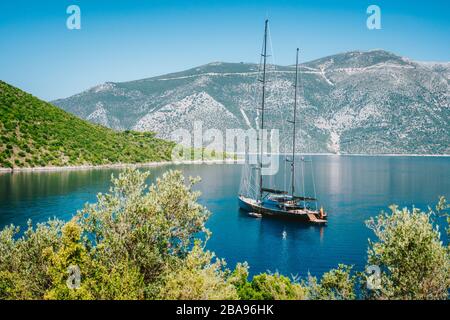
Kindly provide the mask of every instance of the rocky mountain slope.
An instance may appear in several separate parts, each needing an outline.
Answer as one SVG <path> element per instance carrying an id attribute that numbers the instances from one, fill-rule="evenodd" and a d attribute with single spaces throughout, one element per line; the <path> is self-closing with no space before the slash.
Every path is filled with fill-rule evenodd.
<path id="1" fill-rule="evenodd" d="M 382 50 L 364 52 L 356 51 L 330 56 L 300 65 L 300 78 L 301 82 L 297 147 L 298 152 L 426 154 L 450 154 L 450 108 L 449 99 L 450 63 L 438 63 L 414 62 Z M 236 128 L 256 128 L 258 120 L 257 106 L 260 101 L 259 65 L 244 63 L 224 63 L 216 62 L 181 72 L 141 80 L 119 83 L 108 82 L 71 97 L 52 102 L 57 106 L 87 120 L 117 129 L 151 130 L 157 132 L 160 137 L 170 139 L 174 129 L 185 128 L 191 130 L 195 120 L 203 122 L 203 129 L 214 128 L 222 130 Z M 268 76 L 267 110 L 266 119 L 268 127 L 281 129 L 281 137 L 288 136 L 292 126 L 285 120 L 291 118 L 293 103 L 294 66 L 270 66 Z M 289 143 L 289 138 L 283 142 Z"/>

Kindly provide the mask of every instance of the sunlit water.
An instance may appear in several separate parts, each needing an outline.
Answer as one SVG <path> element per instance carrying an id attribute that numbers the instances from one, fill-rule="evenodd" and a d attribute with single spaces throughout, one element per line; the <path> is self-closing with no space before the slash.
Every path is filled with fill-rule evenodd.
<path id="1" fill-rule="evenodd" d="M 200 201 L 213 213 L 207 224 L 213 235 L 208 243 L 208 248 L 227 261 L 229 267 L 233 267 L 238 262 L 248 261 L 253 274 L 269 270 L 291 275 L 305 276 L 309 272 L 314 275 L 319 275 L 340 263 L 355 265 L 356 269 L 363 270 L 366 261 L 367 241 L 373 235 L 364 222 L 392 204 L 425 208 L 436 203 L 440 194 L 450 198 L 450 157 L 382 157 L 314 156 L 313 163 L 317 192 L 320 202 L 329 214 L 328 226 L 322 227 L 280 220 L 251 218 L 239 210 L 236 197 L 239 191 L 242 165 L 233 164 L 211 165 L 182 165 L 151 168 L 152 180 L 170 168 L 180 169 L 188 176 L 201 176 L 203 181 L 195 187 L 202 192 Z M 12 223 L 24 227 L 28 219 L 32 219 L 33 223 L 46 221 L 50 217 L 68 219 L 87 202 L 94 202 L 98 192 L 106 192 L 110 184 L 110 176 L 121 170 L 100 170 L 0 174 L 0 228 Z M 444 230 L 441 238 L 448 243 Z M 440 219 L 441 231 L 446 226 Z"/>

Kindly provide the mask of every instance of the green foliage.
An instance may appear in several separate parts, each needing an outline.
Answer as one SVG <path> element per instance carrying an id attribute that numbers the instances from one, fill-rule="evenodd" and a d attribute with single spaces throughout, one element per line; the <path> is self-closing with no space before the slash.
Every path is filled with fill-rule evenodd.
<path id="1" fill-rule="evenodd" d="M 81 228 L 71 220 L 62 229 L 61 246 L 56 253 L 52 248 L 46 248 L 42 254 L 48 262 L 48 273 L 51 279 L 51 285 L 49 290 L 45 293 L 44 298 L 49 299 L 85 299 L 93 298 L 88 289 L 89 281 L 83 281 L 83 285 L 76 290 L 70 289 L 66 284 L 68 266 L 77 265 L 83 272 L 82 277 L 87 278 L 86 272 L 91 266 L 92 262 L 86 249 L 81 242 Z"/>
<path id="2" fill-rule="evenodd" d="M 448 204 L 446 198 L 443 196 L 441 196 L 437 205 L 436 206 L 436 211 L 438 215 L 445 216 L 447 217 L 447 224 L 450 225 L 450 212 L 449 214 L 450 208 L 450 204 Z M 447 228 L 447 234 L 450 235 L 450 228 Z"/>
<path id="3" fill-rule="evenodd" d="M 22 236 L 18 237 L 19 229 L 13 226 L 6 227 L 0 233 L 0 299 L 42 299 L 45 292 L 51 282 L 51 278 L 47 271 L 48 264 L 43 255 L 44 250 L 49 250 L 49 248 L 56 250 L 61 246 L 61 233 L 63 222 L 58 220 L 52 220 L 45 224 L 38 224 L 34 230 L 30 221 L 28 228 Z"/>
<path id="4" fill-rule="evenodd" d="M 381 289 L 368 292 L 370 297 L 380 299 L 447 299 L 450 282 L 450 264 L 448 250 L 441 244 L 439 231 L 431 222 L 432 212 L 425 213 L 415 208 L 411 211 L 406 208 L 399 210 L 397 206 L 391 206 L 391 214 L 383 213 L 367 222 L 367 226 L 373 230 L 378 239 L 376 242 L 369 241 L 368 258 L 368 265 L 378 265 L 382 269 L 381 280 Z"/>
<path id="5" fill-rule="evenodd" d="M 208 232 L 204 225 L 210 213 L 196 202 L 199 194 L 191 189 L 196 180 L 192 179 L 187 183 L 179 171 L 169 171 L 153 185 L 149 187 L 144 184 L 148 174 L 133 169 L 129 169 L 112 180 L 113 184 L 108 194 L 99 194 L 97 204 L 88 205 L 70 221 L 64 224 L 60 221 L 51 221 L 46 224 L 39 224 L 35 230 L 30 226 L 23 236 L 17 238 L 19 230 L 12 226 L 5 228 L 0 234 L 0 299 L 150 299 L 158 297 L 168 275 L 184 275 L 188 273 L 205 280 L 205 291 L 213 284 L 215 289 L 223 288 L 224 297 L 231 298 L 236 297 L 233 286 L 225 283 L 225 271 L 219 271 L 224 262 L 206 263 L 207 259 L 212 257 L 210 253 L 203 253 L 200 249 L 190 250 L 194 244 L 194 235 Z M 68 268 L 74 265 L 78 266 L 81 272 L 81 286 L 77 289 L 70 289 L 66 284 L 68 277 Z M 203 297 L 214 297 L 212 291 L 203 293 Z M 166 295 L 177 295 L 174 291 L 164 290 Z M 194 264 L 195 260 L 201 257 L 198 264 Z M 221 290 L 214 290 L 217 297 Z"/>
<path id="6" fill-rule="evenodd" d="M 352 300 L 356 298 L 355 290 L 356 277 L 351 275 L 352 267 L 340 264 L 337 269 L 330 270 L 323 275 L 319 282 L 316 277 L 309 276 L 305 285 L 308 289 L 308 294 L 307 292 L 308 299 L 315 300 Z"/>
<path id="7" fill-rule="evenodd" d="M 272 274 L 264 273 L 254 276 L 252 280 L 248 281 L 248 264 L 238 264 L 233 274 L 232 281 L 236 287 L 240 299 L 247 300 L 300 300 L 305 298 L 306 294 L 306 289 L 299 284 L 292 281 L 288 278 L 278 273 Z"/>
<path id="8" fill-rule="evenodd" d="M 223 299 L 230 300 L 234 300 L 238 299 L 236 289 L 229 280 L 230 275 L 230 271 L 225 268 L 225 260 L 215 259 L 214 254 L 208 251 L 205 252 L 201 246 L 201 243 L 197 241 L 191 251 L 181 263 L 181 266 L 177 266 L 174 270 L 169 269 L 164 280 L 164 285 L 160 293 L 159 298 L 163 299 L 178 300 L 218 300 Z"/>
<path id="9" fill-rule="evenodd" d="M 131 266 L 128 261 L 124 260 L 118 262 L 112 266 L 105 265 L 102 260 L 95 259 L 95 256 L 82 241 L 81 236 L 82 228 L 74 221 L 69 221 L 62 229 L 62 245 L 56 253 L 50 248 L 45 249 L 43 253 L 44 257 L 49 261 L 48 273 L 52 280 L 50 287 L 44 295 L 45 299 L 71 300 L 76 299 L 139 299 L 143 297 L 143 281 L 142 276 L 136 268 Z M 82 281 L 80 283 L 80 287 L 75 289 L 69 288 L 66 283 L 68 276 L 67 271 L 70 266 L 76 266 L 80 268 Z"/>
<path id="10" fill-rule="evenodd" d="M 107 264 L 111 264 L 128 259 L 132 265 L 136 266 L 144 278 L 146 298 L 154 298 L 158 293 L 159 283 L 163 274 L 169 267 L 185 257 L 193 243 L 194 235 L 200 233 L 209 233 L 204 225 L 209 216 L 209 212 L 196 202 L 200 193 L 192 191 L 192 187 L 196 180 L 190 180 L 187 184 L 180 171 L 168 171 L 151 186 L 147 187 L 145 183 L 148 174 L 132 169 L 128 169 L 117 178 L 113 178 L 113 186 L 108 194 L 99 194 L 97 204 L 87 205 L 79 214 L 80 223 L 90 235 L 89 246 L 95 247 L 98 256 Z"/>
<path id="11" fill-rule="evenodd" d="M 95 125 L 80 119 L 50 104 L 40 100 L 0 80 L 0 134 L 2 138 L 0 142 L 0 153 L 5 156 L 0 160 L 0 167 L 10 168 L 15 167 L 57 166 L 74 165 L 95 165 L 117 163 L 139 163 L 166 160 L 170 160 L 171 152 L 174 144 L 155 138 L 153 133 L 142 133 L 130 131 L 118 132 L 99 125 Z"/>

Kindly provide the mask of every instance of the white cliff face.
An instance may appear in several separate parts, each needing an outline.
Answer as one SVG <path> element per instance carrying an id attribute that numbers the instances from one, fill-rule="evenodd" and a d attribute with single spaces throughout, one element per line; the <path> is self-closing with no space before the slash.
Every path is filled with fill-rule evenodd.
<path id="1" fill-rule="evenodd" d="M 103 104 L 99 101 L 96 105 L 96 109 L 90 114 L 86 117 L 86 120 L 106 126 L 108 126 L 109 123 L 107 115 L 107 112 L 105 108 L 103 108 Z"/>
<path id="2" fill-rule="evenodd" d="M 166 105 L 157 110 L 146 115 L 139 119 L 133 129 L 139 131 L 152 131 L 157 132 L 159 137 L 170 139 L 174 131 L 180 129 L 193 130 L 193 126 L 196 121 L 201 122 L 204 128 L 223 128 L 224 124 L 229 128 L 240 128 L 240 123 L 238 119 L 220 103 L 213 99 L 210 95 L 205 92 L 201 92 L 193 94 L 175 102 Z"/>
<path id="3" fill-rule="evenodd" d="M 120 130 L 123 129 L 120 124 L 120 120 L 113 116 L 109 115 L 109 113 L 104 107 L 103 103 L 101 102 L 97 102 L 95 106 L 95 110 L 86 117 L 86 120 L 90 121 L 90 122 L 102 125 L 106 127 L 110 127 L 115 128 Z"/>
<path id="4" fill-rule="evenodd" d="M 415 62 L 381 50 L 373 50 L 368 52 L 348 52 L 302 64 L 300 69 L 297 152 L 370 153 L 450 153 L 450 71 L 450 63 L 433 63 Z M 123 83 L 107 83 L 66 99 L 55 101 L 56 105 L 85 119 L 117 129 L 150 130 L 169 140 L 172 131 L 181 128 L 191 130 L 194 121 L 202 121 L 204 130 L 211 129 L 258 128 L 261 118 L 258 110 L 261 100 L 258 66 L 254 64 L 216 62 L 178 73 Z M 292 126 L 286 121 L 292 118 L 294 67 L 269 66 L 265 119 L 266 127 L 279 129 L 285 143 L 289 145 Z"/>

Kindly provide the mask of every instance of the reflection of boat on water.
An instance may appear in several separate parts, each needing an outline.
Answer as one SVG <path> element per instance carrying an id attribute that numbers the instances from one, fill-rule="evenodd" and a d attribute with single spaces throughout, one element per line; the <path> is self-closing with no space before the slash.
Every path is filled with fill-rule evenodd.
<path id="1" fill-rule="evenodd" d="M 262 218 L 262 214 L 256 212 L 248 211 L 248 215 L 255 218 Z"/>
<path id="2" fill-rule="evenodd" d="M 297 196 L 295 192 L 295 148 L 296 126 L 297 100 L 298 76 L 298 59 L 299 49 L 297 49 L 296 62 L 293 120 L 288 122 L 293 125 L 292 158 L 285 160 L 290 163 L 291 171 L 291 188 L 290 193 L 284 190 L 280 190 L 264 187 L 262 170 L 263 168 L 262 160 L 263 156 L 263 139 L 265 102 L 267 53 L 268 20 L 266 20 L 262 53 L 262 83 L 262 97 L 260 121 L 259 148 L 258 164 L 256 168 L 258 175 L 258 193 L 252 197 L 245 195 L 242 191 L 238 198 L 240 208 L 248 212 L 253 217 L 266 216 L 293 219 L 310 223 L 319 224 L 323 224 L 327 222 L 327 215 L 322 208 L 318 211 L 317 206 L 317 200 L 315 197 Z M 314 210 L 312 204 L 316 204 Z"/>

